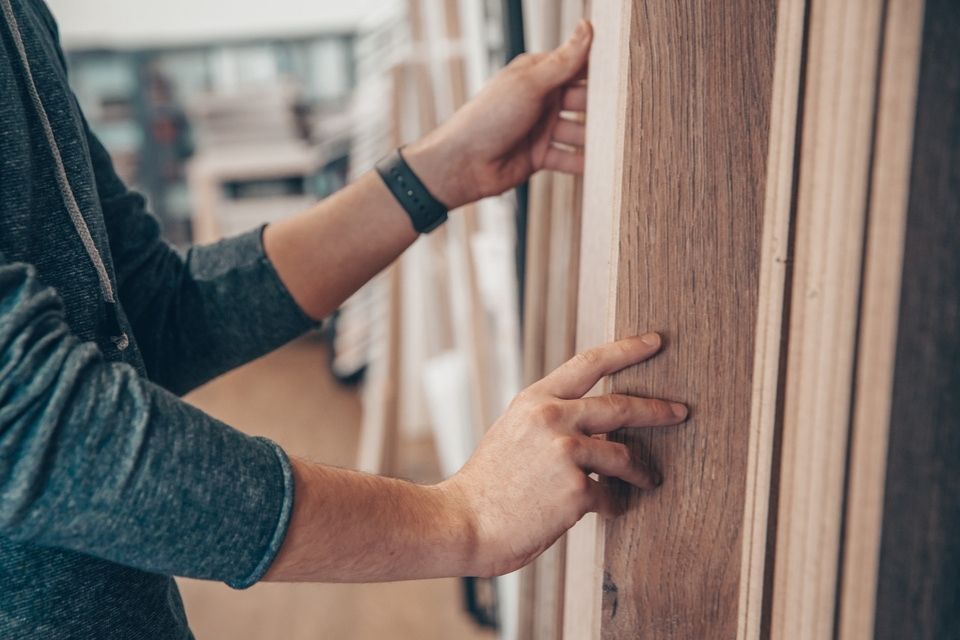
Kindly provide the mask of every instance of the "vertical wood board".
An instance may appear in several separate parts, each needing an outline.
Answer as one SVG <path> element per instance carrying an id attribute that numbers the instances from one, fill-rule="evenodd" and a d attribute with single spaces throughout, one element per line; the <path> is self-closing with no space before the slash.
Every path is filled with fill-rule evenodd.
<path id="1" fill-rule="evenodd" d="M 900 293 L 907 206 L 923 12 L 923 3 L 910 0 L 888 0 L 886 10 L 869 202 L 861 300 L 849 458 L 837 635 L 838 640 L 873 639 L 884 487 Z"/>
<path id="2" fill-rule="evenodd" d="M 613 340 L 616 305 L 616 267 L 619 250 L 619 216 L 623 184 L 623 140 L 629 71 L 626 53 L 632 9 L 632 0 L 612 0 L 592 3 L 590 14 L 595 36 L 589 60 L 588 111 L 586 126 L 585 168 L 583 182 L 583 212 L 581 224 L 576 344 L 579 351 Z M 564 587 L 563 637 L 572 640 L 592 640 L 600 637 L 600 618 L 603 556 L 604 522 L 594 514 L 588 514 L 567 533 L 566 573 Z M 609 379 L 600 383 L 595 391 L 602 392 L 609 388 Z"/>
<path id="3" fill-rule="evenodd" d="M 875 94 L 882 26 L 882 0 L 853 0 L 844 3 L 814 2 L 810 11 L 808 71 L 805 84 L 796 217 L 795 261 L 785 378 L 785 391 L 771 619 L 771 638 L 827 639 L 833 635 L 838 576 L 843 499 L 861 279 L 862 252 L 873 135 Z"/>
<path id="4" fill-rule="evenodd" d="M 658 359 L 615 376 L 611 390 L 686 401 L 692 409 L 689 423 L 679 428 L 623 432 L 614 435 L 664 472 L 665 482 L 657 491 L 641 494 L 617 482 L 612 484 L 629 505 L 629 513 L 607 525 L 601 626 L 603 638 L 733 638 L 737 633 L 744 495 L 746 476 L 761 237 L 773 70 L 775 11 L 773 5 L 749 2 L 699 3 L 636 0 L 629 24 L 629 65 L 624 152 L 623 201 L 619 211 L 615 336 L 621 337 L 658 329 L 666 336 L 666 350 Z"/>

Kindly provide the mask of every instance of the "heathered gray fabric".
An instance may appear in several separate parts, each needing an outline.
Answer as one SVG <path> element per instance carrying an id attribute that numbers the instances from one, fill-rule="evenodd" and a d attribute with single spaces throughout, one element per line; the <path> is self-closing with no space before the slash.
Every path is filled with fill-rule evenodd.
<path id="1" fill-rule="evenodd" d="M 257 581 L 267 569 L 285 534 L 294 497 L 289 462 L 279 446 L 238 432 L 182 402 L 176 396 L 299 335 L 311 325 L 284 288 L 263 251 L 259 231 L 180 255 L 161 240 L 157 223 L 146 211 L 143 198 L 127 189 L 115 174 L 106 151 L 89 129 L 69 88 L 55 23 L 41 0 L 10 0 L 34 79 L 63 160 L 70 186 L 119 299 L 117 321 L 132 343 L 121 352 L 110 338 L 109 320 L 95 269 L 73 225 L 58 188 L 51 151 L 30 96 L 8 23 L 0 27 L 0 638 L 191 638 L 172 574 L 220 580 L 241 588 Z"/>

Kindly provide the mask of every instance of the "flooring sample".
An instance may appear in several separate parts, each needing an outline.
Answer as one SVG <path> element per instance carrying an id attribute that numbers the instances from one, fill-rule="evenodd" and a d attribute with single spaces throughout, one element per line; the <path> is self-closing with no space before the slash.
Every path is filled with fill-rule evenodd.
<path id="1" fill-rule="evenodd" d="M 753 362 L 773 71 L 775 11 L 771 4 L 746 3 L 636 2 L 626 8 L 624 135 L 606 153 L 622 153 L 622 180 L 615 220 L 613 264 L 615 304 L 611 337 L 634 335 L 652 329 L 663 333 L 667 347 L 659 358 L 613 377 L 610 390 L 686 401 L 692 409 L 690 423 L 678 428 L 622 432 L 614 435 L 663 472 L 666 482 L 656 491 L 642 494 L 614 481 L 611 485 L 630 507 L 626 515 L 606 525 L 600 630 L 602 638 L 735 638 L 740 594 L 741 543 L 751 408 Z M 583 233 L 598 222 L 592 209 L 585 212 Z M 585 249 L 581 257 L 581 273 L 596 266 Z M 592 202 L 588 183 L 584 202 Z"/>

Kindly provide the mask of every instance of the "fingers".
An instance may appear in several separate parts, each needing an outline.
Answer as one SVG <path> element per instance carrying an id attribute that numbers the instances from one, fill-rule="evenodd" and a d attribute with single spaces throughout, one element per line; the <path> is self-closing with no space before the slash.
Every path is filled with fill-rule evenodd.
<path id="1" fill-rule="evenodd" d="M 589 23 L 585 21 L 581 21 L 569 39 L 538 62 L 536 76 L 545 89 L 549 90 L 567 83 L 581 75 L 583 70 L 586 65 L 592 36 L 592 29 Z"/>
<path id="2" fill-rule="evenodd" d="M 541 168 L 559 172 L 577 175 L 582 175 L 584 170 L 584 155 L 577 150 L 569 149 L 564 149 L 551 145 L 546 151 Z"/>
<path id="3" fill-rule="evenodd" d="M 570 402 L 576 404 L 579 415 L 577 426 L 587 435 L 606 433 L 625 427 L 650 427 L 674 425 L 683 422 L 688 416 L 687 407 L 682 404 L 656 399 L 642 398 L 618 394 L 610 394 L 584 398 Z"/>
<path id="4" fill-rule="evenodd" d="M 557 142 L 574 146 L 582 147 L 585 142 L 585 125 L 581 122 L 559 118 L 554 127 L 552 134 L 552 139 Z"/>
<path id="5" fill-rule="evenodd" d="M 582 112 L 586 110 L 587 106 L 587 87 L 584 85 L 575 85 L 564 90 L 561 100 L 561 106 L 562 110 L 567 111 Z"/>
<path id="6" fill-rule="evenodd" d="M 595 512 L 607 519 L 612 519 L 619 515 L 619 509 L 608 487 L 595 480 L 588 478 L 586 507 L 585 512 Z"/>
<path id="7" fill-rule="evenodd" d="M 569 399 L 580 398 L 586 393 L 602 378 L 627 367 L 641 362 L 653 356 L 661 349 L 661 337 L 655 333 L 649 333 L 642 336 L 628 338 L 596 347 L 578 354 L 529 388 L 533 390 L 540 391 L 561 399 Z"/>
<path id="8" fill-rule="evenodd" d="M 582 438 L 575 454 L 575 463 L 586 472 L 596 473 L 609 477 L 616 477 L 630 484 L 642 489 L 653 489 L 661 483 L 659 475 L 635 459 L 628 447 L 623 443 L 591 438 Z"/>

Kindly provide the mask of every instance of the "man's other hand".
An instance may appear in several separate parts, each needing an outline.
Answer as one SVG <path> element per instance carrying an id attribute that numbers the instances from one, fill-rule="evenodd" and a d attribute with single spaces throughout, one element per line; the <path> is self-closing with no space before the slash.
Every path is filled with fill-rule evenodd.
<path id="1" fill-rule="evenodd" d="M 548 547 L 587 512 L 598 512 L 609 518 L 617 514 L 607 488 L 587 475 L 593 473 L 618 478 L 645 490 L 660 485 L 659 473 L 642 465 L 627 446 L 595 436 L 626 427 L 647 427 L 673 425 L 685 421 L 688 411 L 684 404 L 616 394 L 583 397 L 604 377 L 654 356 L 661 348 L 661 338 L 653 333 L 609 343 L 579 354 L 519 394 L 502 417 L 489 429 L 473 456 L 459 473 L 438 486 L 464 515 L 460 520 L 473 522 L 474 555 L 468 571 L 481 576 L 500 575 L 522 567 Z"/>
<path id="2" fill-rule="evenodd" d="M 487 196 L 496 195 L 516 186 L 541 168 L 576 174 L 582 173 L 585 130 L 583 122 L 586 105 L 586 68 L 593 30 L 588 22 L 582 20 L 569 40 L 549 53 L 521 54 L 501 71 L 473 98 L 440 127 L 404 150 L 405 158 L 435 197 L 452 209 Z"/>

